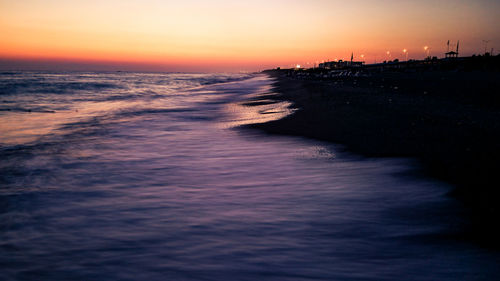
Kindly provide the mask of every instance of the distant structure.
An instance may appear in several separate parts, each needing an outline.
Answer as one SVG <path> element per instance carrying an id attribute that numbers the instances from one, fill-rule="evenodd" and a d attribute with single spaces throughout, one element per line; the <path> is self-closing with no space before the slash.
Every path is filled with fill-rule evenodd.
<path id="1" fill-rule="evenodd" d="M 458 58 L 458 52 L 451 51 L 446 53 L 445 54 L 445 58 L 449 59 L 450 58 Z"/>
<path id="2" fill-rule="evenodd" d="M 357 61 L 347 61 L 340 60 L 336 61 L 332 61 L 324 62 L 319 64 L 318 68 L 323 69 L 340 69 L 350 67 L 359 67 L 363 65 L 364 63 L 365 62 Z"/>
<path id="3" fill-rule="evenodd" d="M 491 41 L 489 40 L 482 40 L 485 45 L 485 49 L 484 53 L 486 56 L 487 51 L 487 47 L 489 42 Z"/>
<path id="4" fill-rule="evenodd" d="M 454 58 L 458 58 L 459 52 L 459 41 L 457 41 L 456 50 L 457 51 L 449 51 L 445 53 L 445 58 L 450 59 Z M 448 51 L 449 49 L 449 40 L 448 42 Z"/>
<path id="5" fill-rule="evenodd" d="M 321 69 L 342 69 L 352 67 L 359 67 L 363 66 L 364 62 L 362 61 L 354 61 L 354 53 L 352 53 L 351 56 L 350 61 L 337 60 L 333 61 L 328 61 L 321 63 L 319 63 L 318 68 Z"/>
<path id="6" fill-rule="evenodd" d="M 351 67 L 359 67 L 363 66 L 364 62 L 362 61 L 353 61 L 353 56 L 351 56 L 351 60 L 349 61 L 337 60 L 339 61 L 329 61 L 318 64 L 318 68 L 323 69 L 341 69 Z"/>

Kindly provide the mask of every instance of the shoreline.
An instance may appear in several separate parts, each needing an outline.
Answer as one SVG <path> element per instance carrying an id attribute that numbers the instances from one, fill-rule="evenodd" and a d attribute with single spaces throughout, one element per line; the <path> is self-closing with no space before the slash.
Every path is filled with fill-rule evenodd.
<path id="1" fill-rule="evenodd" d="M 496 222 L 500 216 L 499 200 L 500 177 L 496 175 L 500 156 L 500 99 L 494 90 L 500 87 L 500 71 L 479 71 L 467 72 L 457 71 L 393 72 L 373 73 L 366 77 L 342 77 L 323 79 L 290 77 L 288 70 L 271 70 L 263 72 L 276 79 L 273 85 L 275 94 L 272 99 L 276 101 L 291 101 L 297 109 L 296 113 L 279 120 L 245 126 L 273 134 L 300 136 L 340 144 L 348 151 L 368 157 L 405 157 L 417 159 L 423 168 L 419 173 L 451 184 L 455 188 L 450 195 L 462 202 L 470 215 L 470 226 L 464 232 L 464 236 L 488 247 L 500 248 L 497 238 Z"/>

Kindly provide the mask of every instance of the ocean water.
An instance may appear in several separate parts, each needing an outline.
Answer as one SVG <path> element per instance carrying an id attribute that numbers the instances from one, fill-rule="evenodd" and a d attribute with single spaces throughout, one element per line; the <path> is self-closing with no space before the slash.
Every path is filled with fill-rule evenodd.
<path id="1" fill-rule="evenodd" d="M 410 159 L 364 159 L 341 151 L 338 146 L 299 138 L 272 136 L 241 127 L 241 125 L 278 119 L 294 112 L 293 104 L 283 103 L 247 106 L 246 101 L 265 98 L 272 90 L 270 78 L 261 74 L 97 73 L 4 72 L 0 76 L 0 280 L 495 280 L 499 275 L 499 253 L 485 249 L 459 238 L 463 222 L 460 205 L 445 195 L 451 188 L 441 182 L 409 176 L 417 165 Z"/>

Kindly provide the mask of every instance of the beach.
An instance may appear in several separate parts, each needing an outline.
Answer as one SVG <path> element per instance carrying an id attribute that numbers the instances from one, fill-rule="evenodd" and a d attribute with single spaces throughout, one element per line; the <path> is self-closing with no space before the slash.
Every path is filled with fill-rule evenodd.
<path id="1" fill-rule="evenodd" d="M 431 177 L 452 184 L 454 188 L 450 195 L 464 205 L 470 218 L 470 224 L 464 231 L 463 236 L 491 247 L 498 247 L 497 234 L 495 223 L 500 213 L 498 206 L 499 194 L 498 162 L 500 158 L 500 99 L 497 93 L 500 86 L 500 73 L 496 70 L 485 70 L 476 68 L 462 70 L 453 69 L 388 71 L 370 72 L 366 75 L 347 75 L 323 78 L 310 77 L 285 70 L 272 70 L 264 72 L 275 79 L 273 100 L 291 101 L 298 110 L 284 119 L 250 126 L 274 134 L 296 135 L 341 144 L 348 151 L 368 157 L 400 157 L 417 159 L 421 166 L 410 176 Z"/>

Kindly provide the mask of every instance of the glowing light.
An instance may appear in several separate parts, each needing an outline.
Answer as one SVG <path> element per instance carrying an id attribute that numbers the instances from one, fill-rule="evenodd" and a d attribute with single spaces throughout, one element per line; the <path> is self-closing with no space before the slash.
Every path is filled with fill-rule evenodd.
<path id="1" fill-rule="evenodd" d="M 298 64 L 296 66 L 297 69 L 301 68 L 301 66 L 302 65 Z"/>
<path id="2" fill-rule="evenodd" d="M 408 60 L 408 51 L 405 47 L 405 49 L 403 49 L 403 53 L 405 54 L 405 58 L 407 62 Z"/>
<path id="3" fill-rule="evenodd" d="M 430 56 L 430 48 L 428 46 L 424 46 L 424 50 L 426 53 L 426 57 L 429 58 Z"/>

